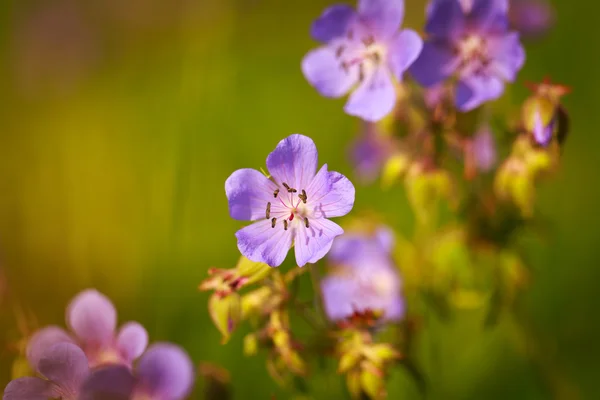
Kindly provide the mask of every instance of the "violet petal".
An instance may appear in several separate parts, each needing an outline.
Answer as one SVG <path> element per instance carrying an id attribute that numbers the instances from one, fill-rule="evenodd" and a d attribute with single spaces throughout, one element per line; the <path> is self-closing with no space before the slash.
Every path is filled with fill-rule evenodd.
<path id="1" fill-rule="evenodd" d="M 110 300 L 106 296 L 91 288 L 80 293 L 72 300 L 67 309 L 67 323 L 72 330 L 84 345 L 107 345 L 113 340 L 117 319 L 116 309 Z"/>
<path id="2" fill-rule="evenodd" d="M 392 111 L 396 102 L 396 90 L 391 78 L 390 72 L 387 68 L 380 66 L 373 72 L 372 76 L 366 79 L 350 96 L 344 108 L 345 112 L 350 115 L 356 116 L 366 121 L 375 122 L 380 120 Z"/>
<path id="3" fill-rule="evenodd" d="M 145 393 L 157 399 L 179 400 L 184 398 L 190 391 L 192 387 L 194 379 L 194 371 L 192 363 L 188 355 L 179 347 L 172 344 L 161 343 L 152 345 L 144 355 L 140 359 L 137 369 L 138 386 L 143 389 Z"/>
<path id="4" fill-rule="evenodd" d="M 273 193 L 278 187 L 259 171 L 252 169 L 240 169 L 231 174 L 225 183 L 225 190 L 229 205 L 229 210 L 231 217 L 237 220 L 254 220 L 265 219 L 266 204 L 273 201 Z"/>
<path id="5" fill-rule="evenodd" d="M 145 328 L 140 324 L 136 322 L 128 322 L 120 328 L 117 338 L 117 345 L 120 352 L 127 362 L 130 363 L 143 354 L 148 344 L 148 334 Z"/>
<path id="6" fill-rule="evenodd" d="M 294 134 L 286 138 L 279 142 L 274 151 L 269 154 L 266 161 L 267 167 L 273 178 L 278 184 L 286 183 L 290 186 L 299 190 L 306 188 L 315 175 L 318 161 L 318 154 L 316 146 L 312 139 L 306 136 L 298 134 Z"/>
<path id="7" fill-rule="evenodd" d="M 358 68 L 342 68 L 341 60 L 336 55 L 337 47 L 329 46 L 325 46 L 309 51 L 302 60 L 301 68 L 304 75 L 308 82 L 323 96 L 333 98 L 337 98 L 346 94 L 358 80 Z"/>
<path id="8" fill-rule="evenodd" d="M 312 23 L 311 30 L 311 35 L 315 40 L 326 43 L 335 38 L 345 35 L 350 24 L 352 23 L 356 16 L 356 12 L 350 5 L 344 4 L 336 4 L 325 9 L 321 16 Z"/>

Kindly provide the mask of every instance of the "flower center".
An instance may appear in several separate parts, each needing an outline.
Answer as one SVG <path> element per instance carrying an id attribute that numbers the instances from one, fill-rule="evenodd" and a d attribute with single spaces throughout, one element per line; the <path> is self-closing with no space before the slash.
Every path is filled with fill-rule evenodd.
<path id="1" fill-rule="evenodd" d="M 286 183 L 282 182 L 282 187 L 278 187 L 273 193 L 274 202 L 267 202 L 265 216 L 267 220 L 271 220 L 271 227 L 275 228 L 282 225 L 285 231 L 300 224 L 307 228 L 311 227 L 308 217 L 309 211 L 306 205 L 308 200 L 308 195 L 305 189 L 299 190 L 290 186 Z"/>
<path id="2" fill-rule="evenodd" d="M 483 73 L 490 62 L 490 58 L 487 43 L 485 39 L 479 35 L 475 34 L 469 34 L 459 41 L 455 49 L 460 60 L 459 70 L 463 74 L 479 74 Z"/>
<path id="3" fill-rule="evenodd" d="M 340 63 L 340 68 L 347 74 L 356 74 L 360 83 L 371 75 L 375 70 L 385 59 L 387 54 L 387 50 L 385 46 L 375 40 L 374 36 L 370 34 L 366 34 L 358 35 L 354 30 L 350 30 L 346 36 L 334 44 L 336 47 L 336 56 Z"/>

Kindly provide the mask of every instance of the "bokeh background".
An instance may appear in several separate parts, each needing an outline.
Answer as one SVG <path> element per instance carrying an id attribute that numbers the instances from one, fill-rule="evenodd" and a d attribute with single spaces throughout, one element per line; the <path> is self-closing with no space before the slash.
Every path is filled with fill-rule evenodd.
<path id="1" fill-rule="evenodd" d="M 3 276 L 0 280 L 0 388 L 8 381 L 15 354 L 10 344 L 21 337 L 14 315 L 30 309 L 39 325 L 64 323 L 64 305 L 80 290 L 94 286 L 115 301 L 121 321 L 136 319 L 147 327 L 153 340 L 171 340 L 185 347 L 195 362 L 207 361 L 229 369 L 235 398 L 289 398 L 290 394 L 278 388 L 265 371 L 263 357 L 243 358 L 240 332 L 224 347 L 206 312 L 207 294 L 196 291 L 209 266 L 232 267 L 239 256 L 233 234 L 241 225 L 229 218 L 223 183 L 235 168 L 264 166 L 265 157 L 280 139 L 296 131 L 311 136 L 331 168 L 353 176 L 346 156 L 349 143 L 359 130 L 360 122 L 342 113 L 342 102 L 321 98 L 303 79 L 299 66 L 303 54 L 315 45 L 308 35 L 309 25 L 329 1 L 237 0 L 3 0 L 0 10 L 0 264 Z M 600 101 L 600 36 L 595 33 L 599 4 L 582 0 L 577 2 L 555 1 L 557 24 L 545 39 L 527 44 L 527 62 L 506 104 L 517 104 L 527 94 L 521 83 L 549 76 L 574 88 L 565 101 L 572 118 L 572 131 L 565 149 L 561 171 L 540 187 L 539 202 L 545 234 L 528 246 L 529 262 L 535 272 L 535 283 L 525 299 L 530 326 L 543 344 L 539 363 L 526 356 L 528 344 L 516 337 L 510 323 L 502 321 L 493 329 L 483 329 L 479 314 L 466 311 L 450 324 L 440 324 L 427 335 L 433 349 L 425 371 L 429 380 L 429 399 L 481 399 L 599 398 L 600 276 L 599 151 Z M 356 211 L 378 209 L 401 234 L 410 235 L 413 219 L 402 188 L 382 192 L 377 184 L 358 188 Z M 316 398 L 338 398 L 344 393 L 341 379 L 317 371 L 310 384 Z M 389 386 L 392 397 L 419 398 L 419 393 L 405 371 L 397 370 Z M 422 30 L 424 1 L 408 0 L 406 26 Z M 199 380 L 194 398 L 202 398 L 203 380 Z"/>

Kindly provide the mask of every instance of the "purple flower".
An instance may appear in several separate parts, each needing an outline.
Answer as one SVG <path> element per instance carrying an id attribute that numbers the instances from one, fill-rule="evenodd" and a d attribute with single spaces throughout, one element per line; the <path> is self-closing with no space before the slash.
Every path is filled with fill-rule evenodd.
<path id="1" fill-rule="evenodd" d="M 132 362 L 144 352 L 148 342 L 148 336 L 146 330 L 139 324 L 135 322 L 129 322 L 123 325 L 117 333 L 116 329 L 117 317 L 115 308 L 108 298 L 94 290 L 88 289 L 78 294 L 71 302 L 67 308 L 66 318 L 73 335 L 56 326 L 49 326 L 38 331 L 31 339 L 27 351 L 27 355 L 32 365 L 36 365 L 37 361 L 44 353 L 46 349 L 55 344 L 64 342 L 76 344 L 82 348 L 88 358 L 90 367 L 115 363 L 130 366 Z"/>
<path id="2" fill-rule="evenodd" d="M 66 342 L 61 342 L 48 347 L 31 366 L 46 379 L 35 377 L 26 377 L 17 379 L 9 383 L 4 391 L 3 400 L 48 400 L 52 399 L 73 400 L 78 399 L 80 387 L 89 374 L 88 361 L 83 351 L 76 345 Z"/>
<path id="3" fill-rule="evenodd" d="M 554 127 L 555 123 L 555 119 L 552 117 L 548 123 L 544 123 L 541 112 L 537 110 L 534 115 L 533 125 L 533 129 L 532 133 L 535 140 L 539 145 L 545 147 L 549 145 L 553 137 Z"/>
<path id="4" fill-rule="evenodd" d="M 396 100 L 394 80 L 400 81 L 404 72 L 417 58 L 422 48 L 422 40 L 413 30 L 398 31 L 404 16 L 404 0 L 359 0 L 357 10 L 348 5 L 340 4 L 329 7 L 313 24 L 311 30 L 312 37 L 326 45 L 308 53 L 302 61 L 302 70 L 309 83 L 314 86 L 321 95 L 334 98 L 341 97 L 355 88 L 345 106 L 345 112 L 368 121 L 378 121 L 393 110 Z"/>
<path id="5" fill-rule="evenodd" d="M 511 26 L 516 30 L 524 37 L 536 38 L 544 35 L 551 27 L 554 22 L 555 17 L 553 7 L 545 0 L 512 0 L 510 5 L 509 18 Z"/>
<path id="6" fill-rule="evenodd" d="M 226 181 L 225 188 L 231 217 L 237 220 L 248 220 L 256 222 L 238 231 L 236 235 L 240 252 L 249 259 L 256 262 L 263 262 L 273 267 L 278 266 L 283 262 L 290 248 L 294 245 L 296 261 L 299 266 L 318 261 L 329 251 L 335 237 L 343 233 L 342 228 L 327 219 L 345 215 L 352 209 L 356 192 L 351 182 L 340 173 L 328 171 L 326 163 L 317 173 L 318 154 L 314 142 L 306 136 L 295 134 L 281 141 L 267 159 L 266 163 L 272 177 L 268 178 L 255 169 L 241 169 L 234 172 Z"/>
<path id="7" fill-rule="evenodd" d="M 401 284 L 397 269 L 391 257 L 391 253 L 394 242 L 393 234 L 386 228 L 379 228 L 374 235 L 360 234 L 347 234 L 339 238 L 335 243 L 328 256 L 328 260 L 333 266 L 330 274 L 321 281 L 321 288 L 325 311 L 329 319 L 333 321 L 344 320 L 355 312 L 363 312 L 370 310 L 383 311 L 383 319 L 387 321 L 395 321 L 402 318 L 405 310 L 404 303 L 400 292 Z"/>
<path id="8" fill-rule="evenodd" d="M 508 10 L 507 0 L 433 0 L 428 9 L 428 18 L 426 29 L 428 36 L 420 56 L 409 70 L 416 80 L 425 87 L 430 87 L 454 76 L 458 81 L 455 93 L 455 102 L 460 111 L 469 111 L 488 101 L 498 98 L 503 93 L 505 82 L 513 82 L 525 59 L 525 54 L 519 39 L 518 33 L 509 31 L 507 14 Z"/>
<path id="9" fill-rule="evenodd" d="M 490 171 L 494 166 L 497 159 L 496 146 L 492 132 L 486 128 L 476 134 L 473 140 L 473 151 L 475 164 L 478 170 L 485 172 Z"/>
<path id="10" fill-rule="evenodd" d="M 177 400 L 185 398 L 191 390 L 194 380 L 194 369 L 191 361 L 186 353 L 178 346 L 166 343 L 159 343 L 151 346 L 141 358 L 133 371 L 124 366 L 110 366 L 96 370 L 89 377 L 82 386 L 80 400 L 123 400 L 134 399 L 157 400 Z"/>
<path id="11" fill-rule="evenodd" d="M 375 179 L 392 152 L 393 144 L 389 138 L 379 133 L 376 125 L 372 123 L 367 123 L 364 132 L 361 136 L 353 145 L 350 152 L 351 161 L 355 167 L 356 173 L 360 179 L 366 182 L 370 182 Z"/>

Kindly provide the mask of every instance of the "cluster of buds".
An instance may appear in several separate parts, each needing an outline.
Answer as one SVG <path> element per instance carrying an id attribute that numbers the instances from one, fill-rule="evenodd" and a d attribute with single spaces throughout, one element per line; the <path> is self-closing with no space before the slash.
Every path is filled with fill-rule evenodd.
<path id="1" fill-rule="evenodd" d="M 242 298 L 239 293 L 239 290 L 247 286 L 264 280 L 271 272 L 271 268 L 265 264 L 251 261 L 242 256 L 235 267 L 231 269 L 221 269 L 211 268 L 208 272 L 210 276 L 199 285 L 199 289 L 203 291 L 214 291 L 209 300 L 209 313 L 215 325 L 222 335 L 222 342 L 224 343 L 228 341 L 232 332 L 242 319 Z"/>
<path id="2" fill-rule="evenodd" d="M 339 360 L 337 373 L 345 375 L 348 390 L 353 398 L 359 399 L 366 397 L 373 399 L 380 399 L 386 397 L 385 383 L 388 370 L 395 363 L 401 359 L 401 355 L 390 343 L 376 343 L 371 328 L 377 323 L 378 313 L 371 310 L 367 310 L 363 312 L 356 312 L 346 320 L 339 323 L 339 329 L 333 333 L 335 341 L 335 354 Z"/>
<path id="3" fill-rule="evenodd" d="M 266 349 L 269 355 L 267 367 L 273 378 L 284 385 L 287 372 L 297 375 L 305 375 L 306 366 L 299 353 L 302 345 L 292 337 L 290 326 L 288 310 L 289 303 L 295 300 L 294 295 L 289 289 L 294 281 L 304 270 L 298 269 L 282 274 L 263 263 L 253 262 L 242 256 L 235 268 L 225 270 L 209 269 L 210 277 L 199 285 L 201 290 L 215 290 L 209 301 L 209 311 L 215 325 L 223 335 L 223 343 L 227 342 L 235 329 L 242 321 L 247 321 L 256 329 L 244 337 L 244 353 L 248 356 L 256 355 L 259 349 Z M 240 289 L 257 283 L 261 285 L 243 294 L 239 293 Z"/>

